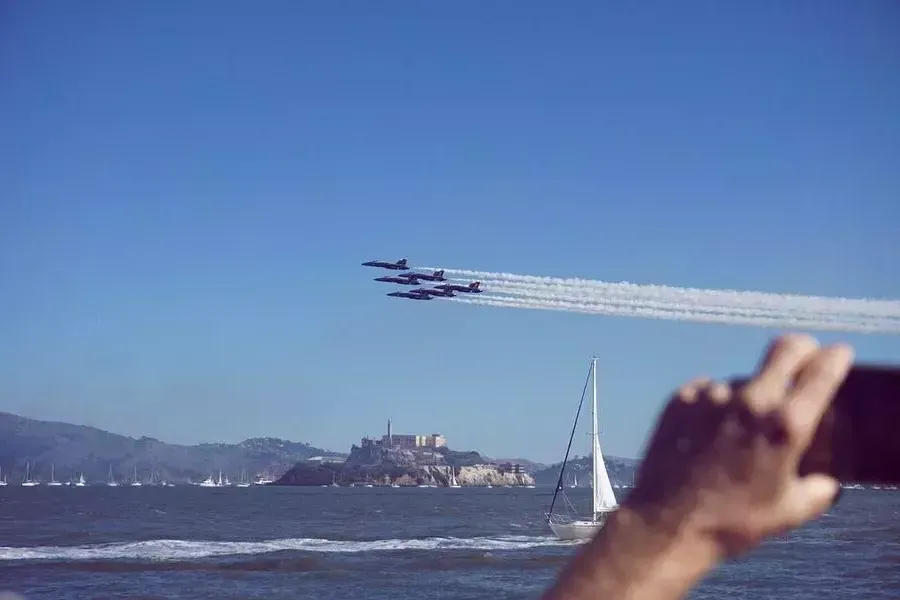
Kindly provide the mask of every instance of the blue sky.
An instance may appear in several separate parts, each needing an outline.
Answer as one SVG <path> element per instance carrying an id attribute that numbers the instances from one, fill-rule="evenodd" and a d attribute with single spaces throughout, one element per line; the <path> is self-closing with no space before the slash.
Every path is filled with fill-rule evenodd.
<path id="1" fill-rule="evenodd" d="M 600 355 L 603 445 L 607 454 L 637 455 L 669 390 L 701 372 L 720 377 L 750 369 L 772 331 L 387 299 L 361 260 L 407 256 L 416 264 L 654 283 L 852 296 L 900 297 L 900 111 L 900 9 L 888 1 L 621 3 L 426 2 L 7 2 L 0 12 L 0 410 L 188 443 L 273 435 L 343 450 L 363 434 L 379 434 L 390 416 L 397 432 L 443 432 L 454 447 L 545 460 L 560 458 L 591 353 Z M 900 339 L 844 335 L 865 359 L 900 360 Z"/>

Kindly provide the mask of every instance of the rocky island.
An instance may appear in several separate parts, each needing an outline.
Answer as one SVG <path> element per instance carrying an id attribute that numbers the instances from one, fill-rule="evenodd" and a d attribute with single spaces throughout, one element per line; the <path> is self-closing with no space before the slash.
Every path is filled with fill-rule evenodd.
<path id="1" fill-rule="evenodd" d="M 519 486 L 534 485 L 534 480 L 521 464 L 490 462 L 474 451 L 463 452 L 450 450 L 441 434 L 421 435 L 397 435 L 392 433 L 389 420 L 387 434 L 378 439 L 363 438 L 360 445 L 353 445 L 345 462 L 336 462 L 301 460 L 272 485 L 314 486 L 335 485 L 367 485 L 430 486 L 447 487 L 454 483 L 463 486 Z"/>

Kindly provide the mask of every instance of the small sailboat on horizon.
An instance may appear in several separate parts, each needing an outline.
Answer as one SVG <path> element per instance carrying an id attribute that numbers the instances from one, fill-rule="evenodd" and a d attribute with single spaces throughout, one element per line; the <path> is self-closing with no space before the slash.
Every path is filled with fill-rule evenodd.
<path id="1" fill-rule="evenodd" d="M 55 464 L 51 463 L 51 480 L 47 484 L 47 486 L 54 487 L 58 487 L 64 485 L 55 479 Z"/>
<path id="2" fill-rule="evenodd" d="M 563 488 L 564 474 L 587 388 L 587 380 L 578 408 L 570 437 L 551 505 L 546 516 L 548 525 L 557 537 L 563 540 L 582 540 L 592 538 L 605 524 L 609 515 L 618 509 L 618 505 L 603 458 L 599 441 L 597 398 L 597 358 L 593 357 L 588 375 L 592 382 L 592 419 L 591 442 L 592 451 L 591 496 L 591 513 L 589 518 L 572 517 L 567 515 L 554 514 L 553 509 L 558 497 L 562 493 L 563 499 L 570 508 L 572 506 L 566 497 Z"/>
<path id="3" fill-rule="evenodd" d="M 246 470 L 242 468 L 241 472 L 240 481 L 236 485 L 236 487 L 243 488 L 247 488 L 251 485 L 248 479 L 247 480 Z"/>
<path id="4" fill-rule="evenodd" d="M 449 477 L 448 488 L 460 488 L 461 486 L 456 478 L 455 473 L 455 469 L 451 466 L 449 469 Z"/>
<path id="5" fill-rule="evenodd" d="M 133 468 L 133 477 L 131 483 L 130 481 L 130 486 L 133 487 L 142 487 L 143 483 L 138 479 L 137 469 L 136 468 L 136 463 Z"/>
<path id="6" fill-rule="evenodd" d="M 26 461 L 26 473 L 22 483 L 20 484 L 24 487 L 35 487 L 40 485 L 40 482 L 33 479 L 31 475 L 31 463 Z"/>
<path id="7" fill-rule="evenodd" d="M 112 464 L 110 464 L 109 467 L 107 484 L 105 484 L 109 487 L 118 487 L 119 484 L 114 477 Z"/>

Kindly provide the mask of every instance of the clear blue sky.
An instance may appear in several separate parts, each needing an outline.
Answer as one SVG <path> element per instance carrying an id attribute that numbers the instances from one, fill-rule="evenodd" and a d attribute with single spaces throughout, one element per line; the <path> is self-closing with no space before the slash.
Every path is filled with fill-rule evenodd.
<path id="1" fill-rule="evenodd" d="M 637 282 L 900 298 L 900 10 L 895 2 L 642 2 L 639 7 L 610 2 L 297 2 L 171 1 L 3 3 L 0 17 L 0 409 L 30 416 L 96 425 L 114 431 L 188 443 L 273 435 L 344 451 L 363 434 L 380 434 L 390 415 L 398 432 L 443 432 L 454 447 L 545 460 L 560 458 L 591 353 L 600 355 L 604 451 L 636 456 L 669 389 L 700 372 L 720 377 L 750 369 L 771 331 L 742 328 L 403 301 L 387 298 L 361 260 L 408 256 L 412 263 Z M 900 339 L 849 336 L 864 359 L 900 360 Z"/>

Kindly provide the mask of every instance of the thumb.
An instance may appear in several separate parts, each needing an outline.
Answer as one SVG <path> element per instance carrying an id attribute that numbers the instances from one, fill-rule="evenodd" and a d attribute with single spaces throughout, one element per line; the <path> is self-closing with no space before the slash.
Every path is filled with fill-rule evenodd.
<path id="1" fill-rule="evenodd" d="M 839 482 L 832 477 L 821 474 L 812 474 L 797 480 L 786 500 L 785 519 L 791 527 L 798 527 L 826 512 L 833 504 L 840 489 Z"/>

